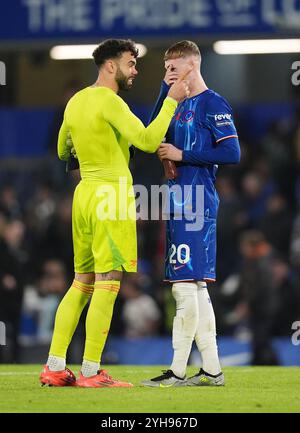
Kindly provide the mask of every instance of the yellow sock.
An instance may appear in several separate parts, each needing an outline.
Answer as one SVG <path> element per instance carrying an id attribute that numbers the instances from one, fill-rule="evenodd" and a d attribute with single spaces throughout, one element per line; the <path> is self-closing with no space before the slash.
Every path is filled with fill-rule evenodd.
<path id="1" fill-rule="evenodd" d="M 95 281 L 95 289 L 91 301 L 87 315 L 86 324 L 86 338 L 84 356 L 84 360 L 98 363 L 100 361 L 103 350 L 108 334 L 113 313 L 114 304 L 120 287 L 120 281 Z"/>
<path id="2" fill-rule="evenodd" d="M 72 338 L 83 310 L 94 290 L 94 285 L 85 284 L 78 281 L 74 280 L 70 288 L 60 303 L 56 313 L 54 329 L 49 355 L 65 358 L 67 350 Z"/>

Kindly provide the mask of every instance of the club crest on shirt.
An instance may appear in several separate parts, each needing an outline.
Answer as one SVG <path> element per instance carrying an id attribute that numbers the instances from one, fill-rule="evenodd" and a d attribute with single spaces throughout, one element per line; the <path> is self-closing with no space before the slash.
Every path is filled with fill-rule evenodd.
<path id="1" fill-rule="evenodd" d="M 183 121 L 188 122 L 189 122 L 194 118 L 195 112 L 190 110 L 188 111 L 185 113 L 184 112 L 184 117 Z"/>
<path id="2" fill-rule="evenodd" d="M 189 111 L 183 111 L 178 113 L 176 117 L 176 120 L 180 120 L 182 122 L 188 122 L 192 121 L 195 115 L 195 112 L 191 110 L 187 110 Z"/>

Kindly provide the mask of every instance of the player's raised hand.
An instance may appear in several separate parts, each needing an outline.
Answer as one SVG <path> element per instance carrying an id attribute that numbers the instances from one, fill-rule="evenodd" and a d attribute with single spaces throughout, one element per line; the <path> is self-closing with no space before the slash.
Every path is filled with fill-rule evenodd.
<path id="1" fill-rule="evenodd" d="M 178 72 L 175 71 L 173 66 L 171 65 L 169 65 L 166 71 L 166 73 L 164 79 L 165 83 L 169 85 L 169 86 L 173 85 L 175 81 L 177 81 L 179 74 L 178 76 Z"/>
<path id="2" fill-rule="evenodd" d="M 189 87 L 188 76 L 190 73 L 194 68 L 192 65 L 189 65 L 173 84 L 168 93 L 168 96 L 173 98 L 174 99 L 178 102 L 182 102 L 185 98 L 189 97 L 190 93 Z"/>

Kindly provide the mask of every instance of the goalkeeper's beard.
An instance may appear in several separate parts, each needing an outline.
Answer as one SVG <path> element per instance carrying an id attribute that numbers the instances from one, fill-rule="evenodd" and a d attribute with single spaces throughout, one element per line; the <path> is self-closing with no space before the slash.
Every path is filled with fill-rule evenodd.
<path id="1" fill-rule="evenodd" d="M 130 85 L 128 82 L 129 79 L 135 79 L 132 76 L 128 77 L 123 73 L 119 67 L 118 68 L 116 74 L 115 79 L 118 85 L 120 91 L 121 90 L 129 90 L 132 86 L 132 82 Z"/>

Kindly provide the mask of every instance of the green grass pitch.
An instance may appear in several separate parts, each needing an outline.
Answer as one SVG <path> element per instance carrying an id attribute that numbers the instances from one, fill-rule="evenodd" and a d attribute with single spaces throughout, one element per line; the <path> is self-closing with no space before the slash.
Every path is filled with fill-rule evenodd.
<path id="1" fill-rule="evenodd" d="M 0 413 L 13 412 L 85 412 L 108 413 L 177 413 L 226 412 L 300 412 L 300 367 L 230 367 L 224 368 L 226 383 L 225 387 L 216 388 L 210 387 L 190 387 L 159 389 L 139 386 L 140 380 L 158 375 L 166 367 L 156 366 L 111 366 L 106 368 L 112 376 L 125 380 L 131 381 L 135 386 L 129 389 L 83 389 L 70 387 L 66 388 L 43 387 L 39 386 L 38 377 L 41 370 L 41 365 L 0 365 Z M 196 372 L 195 368 L 189 367 L 188 375 L 192 375 Z M 74 373 L 78 374 L 79 366 L 71 366 Z"/>

